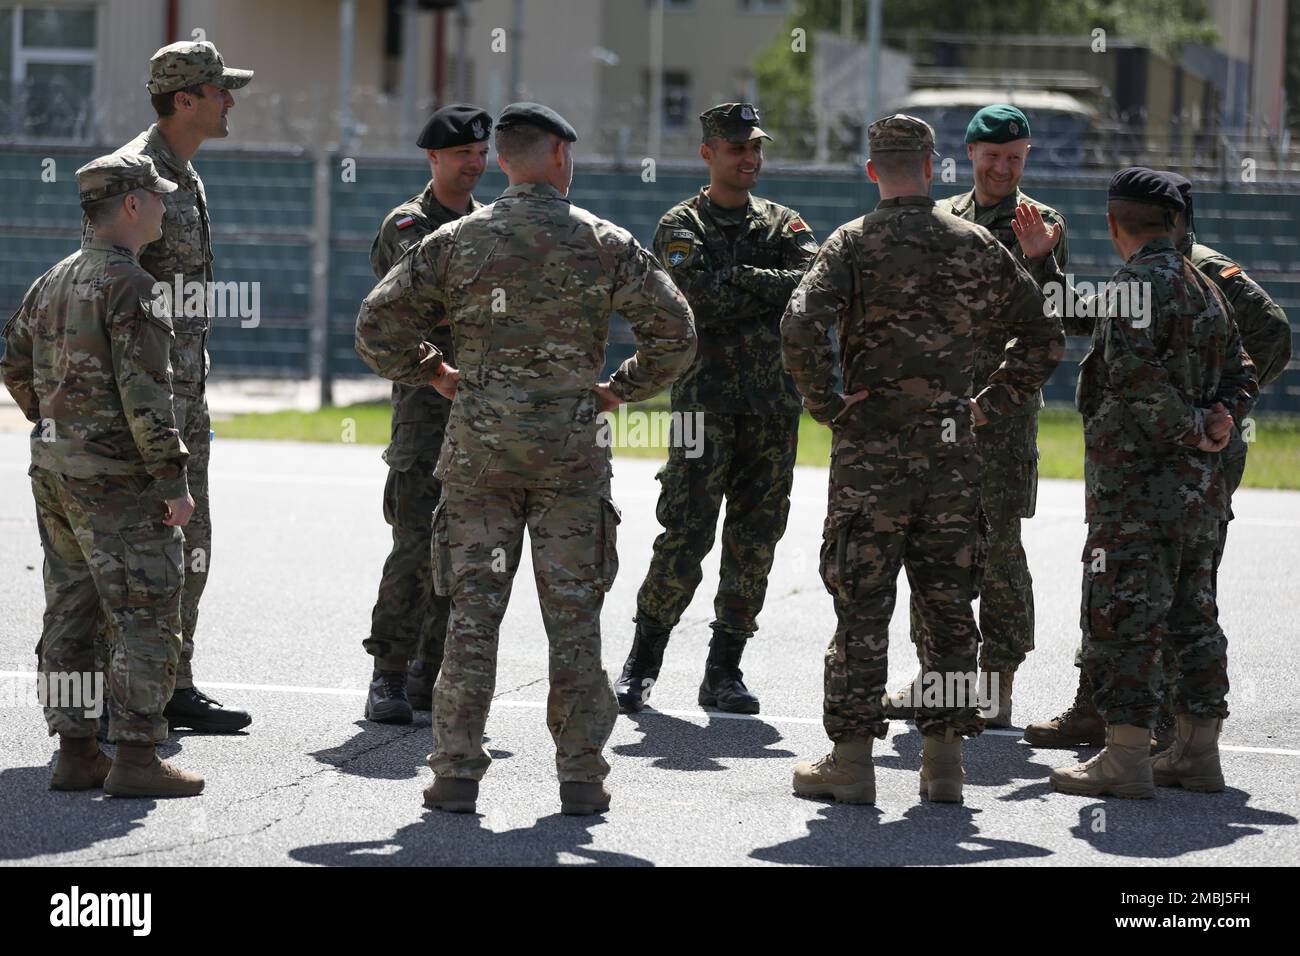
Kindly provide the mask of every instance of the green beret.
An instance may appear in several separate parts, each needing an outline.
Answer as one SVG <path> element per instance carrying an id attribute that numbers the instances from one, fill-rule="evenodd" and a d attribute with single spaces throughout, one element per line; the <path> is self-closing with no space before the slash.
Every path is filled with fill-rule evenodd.
<path id="1" fill-rule="evenodd" d="M 975 114 L 967 128 L 965 139 L 967 144 L 982 141 L 1000 144 L 1030 137 L 1030 128 L 1027 118 L 1020 110 L 1013 106 L 1005 104 L 985 106 Z"/>

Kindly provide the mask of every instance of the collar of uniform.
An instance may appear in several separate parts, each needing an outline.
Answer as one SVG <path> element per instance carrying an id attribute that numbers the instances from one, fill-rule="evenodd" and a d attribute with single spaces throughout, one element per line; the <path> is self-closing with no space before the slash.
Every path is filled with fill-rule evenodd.
<path id="1" fill-rule="evenodd" d="M 708 186 L 700 188 L 699 203 L 709 211 L 715 211 L 726 216 L 736 216 L 740 207 L 729 208 L 718 205 L 708 195 Z M 745 209 L 746 219 L 753 215 L 755 208 L 754 196 L 747 194 Z"/>
<path id="2" fill-rule="evenodd" d="M 147 143 L 165 169 L 157 171 L 165 178 L 184 181 L 187 185 L 193 181 L 195 173 L 191 163 L 181 161 L 175 153 L 156 123 L 150 127 Z"/>
<path id="3" fill-rule="evenodd" d="M 535 198 L 568 200 L 566 196 L 562 195 L 558 189 L 548 183 L 536 183 L 529 182 L 512 185 L 502 193 L 501 199 L 525 196 Z"/>
<path id="4" fill-rule="evenodd" d="M 1197 239 L 1194 230 L 1187 230 L 1176 248 L 1185 256 L 1190 256 L 1192 251 L 1193 246 L 1197 243 Z"/>
<path id="5" fill-rule="evenodd" d="M 449 221 L 460 218 L 462 214 L 443 205 L 436 197 L 433 181 L 431 179 L 419 198 L 419 203 L 428 218 L 435 218 L 434 210 L 442 210 L 446 215 L 441 217 Z M 477 202 L 471 193 L 468 207 L 464 214 L 466 215 L 480 208 L 482 204 Z"/>
<path id="6" fill-rule="evenodd" d="M 88 250 L 94 250 L 106 252 L 115 252 L 136 260 L 136 254 L 130 250 L 108 240 L 92 237 L 83 244 L 83 249 Z"/>
<path id="7" fill-rule="evenodd" d="M 929 196 L 921 196 L 904 196 L 887 199 L 883 199 L 878 202 L 876 209 L 899 207 L 900 206 L 931 206 L 935 205 L 935 200 Z"/>
<path id="8" fill-rule="evenodd" d="M 1176 249 L 1167 235 L 1158 235 L 1146 241 L 1128 258 L 1129 262 L 1163 251 Z"/>
<path id="9" fill-rule="evenodd" d="M 991 211 L 1007 216 L 1014 216 L 1015 209 L 1019 204 L 1027 199 L 1018 188 L 991 206 L 980 206 L 975 199 L 975 192 L 973 188 L 968 195 L 970 207 L 975 214 L 982 212 L 987 213 Z"/>

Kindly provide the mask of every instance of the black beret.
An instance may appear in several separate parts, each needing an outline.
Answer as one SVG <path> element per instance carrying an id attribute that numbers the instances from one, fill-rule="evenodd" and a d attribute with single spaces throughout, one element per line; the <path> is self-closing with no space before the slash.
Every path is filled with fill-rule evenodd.
<path id="1" fill-rule="evenodd" d="M 1148 168 L 1135 166 L 1119 171 L 1111 180 L 1108 190 L 1108 198 L 1125 200 L 1156 205 L 1180 212 L 1185 211 L 1186 207 L 1178 188 L 1163 174 Z"/>
<path id="2" fill-rule="evenodd" d="M 532 125 L 553 133 L 570 142 L 577 142 L 577 134 L 573 127 L 558 113 L 546 106 L 530 102 L 511 103 L 503 109 L 497 121 L 498 130 L 517 125 Z"/>
<path id="3" fill-rule="evenodd" d="M 1173 185 L 1177 189 L 1185 208 L 1185 218 L 1189 231 L 1193 226 L 1193 209 L 1192 184 L 1190 180 L 1183 176 L 1171 171 L 1162 171 L 1160 175 Z"/>
<path id="4" fill-rule="evenodd" d="M 481 108 L 466 104 L 453 104 L 441 108 L 432 114 L 417 139 L 417 146 L 424 149 L 439 149 L 469 145 L 487 140 L 492 128 L 492 120 L 490 114 Z"/>

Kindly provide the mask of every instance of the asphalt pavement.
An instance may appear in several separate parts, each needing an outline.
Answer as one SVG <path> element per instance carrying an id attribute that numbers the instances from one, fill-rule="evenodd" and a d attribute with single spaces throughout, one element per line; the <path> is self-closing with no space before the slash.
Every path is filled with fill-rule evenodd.
<path id="1" fill-rule="evenodd" d="M 1223 733 L 1226 792 L 1215 796 L 1162 790 L 1153 801 L 1104 800 L 1054 794 L 1047 773 L 1090 752 L 1035 750 L 1014 731 L 989 732 L 967 746 L 965 804 L 931 807 L 916 795 L 921 739 L 902 723 L 877 748 L 878 804 L 852 808 L 796 798 L 789 789 L 793 764 L 828 749 L 820 718 L 823 654 L 834 627 L 833 609 L 816 571 L 827 483 L 824 469 L 798 468 L 788 531 L 779 547 L 760 630 L 744 657 L 745 681 L 763 700 L 757 718 L 705 713 L 695 702 L 708 642 L 719 549 L 709 556 L 703 585 L 671 641 L 651 711 L 619 719 L 610 745 L 612 808 L 605 817 L 561 817 L 552 746 L 545 724 L 546 642 L 527 558 L 518 575 L 502 632 L 497 694 L 488 726 L 492 763 L 474 816 L 446 815 L 422 808 L 431 738 L 427 713 L 405 728 L 361 720 L 370 662 L 362 647 L 389 538 L 380 510 L 385 468 L 375 446 L 239 442 L 216 437 L 211 464 L 215 534 L 209 585 L 202 605 L 195 670 L 200 688 L 255 715 L 248 733 L 220 738 L 177 732 L 162 749 L 165 757 L 208 778 L 204 795 L 183 801 L 124 800 L 46 790 L 54 748 L 39 709 L 16 699 L 30 680 L 43 608 L 40 549 L 26 471 L 27 438 L 0 433 L 0 788 L 0 863 L 154 865 L 622 864 L 627 865 L 856 864 L 1291 865 L 1300 853 L 1300 715 L 1296 568 L 1300 566 L 1300 492 L 1240 491 L 1220 584 L 1221 619 L 1230 640 L 1231 714 Z M 1043 481 L 1038 516 L 1024 525 L 1035 583 L 1038 647 L 1016 677 L 1015 725 L 1053 716 L 1072 699 L 1083 539 L 1083 487 L 1079 482 Z M 631 641 L 635 598 L 656 536 L 654 462 L 617 458 L 613 493 L 624 514 L 619 536 L 621 572 L 604 606 L 605 666 L 616 677 Z M 903 578 L 891 633 L 891 687 L 913 676 L 916 661 L 906 634 L 906 582 Z"/>

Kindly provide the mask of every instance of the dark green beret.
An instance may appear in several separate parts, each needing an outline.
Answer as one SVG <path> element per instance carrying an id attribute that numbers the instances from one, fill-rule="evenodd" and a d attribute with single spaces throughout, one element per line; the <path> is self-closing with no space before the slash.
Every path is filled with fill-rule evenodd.
<path id="1" fill-rule="evenodd" d="M 516 125 L 532 125 L 553 133 L 570 142 L 575 142 L 578 138 L 575 130 L 561 115 L 547 106 L 530 102 L 518 102 L 506 106 L 498 117 L 496 125 L 498 130 L 509 128 Z"/>
<path id="2" fill-rule="evenodd" d="M 1005 104 L 997 104 L 984 107 L 975 114 L 967 128 L 965 142 L 969 144 L 980 141 L 1002 144 L 1020 139 L 1027 139 L 1030 135 L 1030 127 L 1027 119 L 1021 111 L 1013 106 Z"/>

